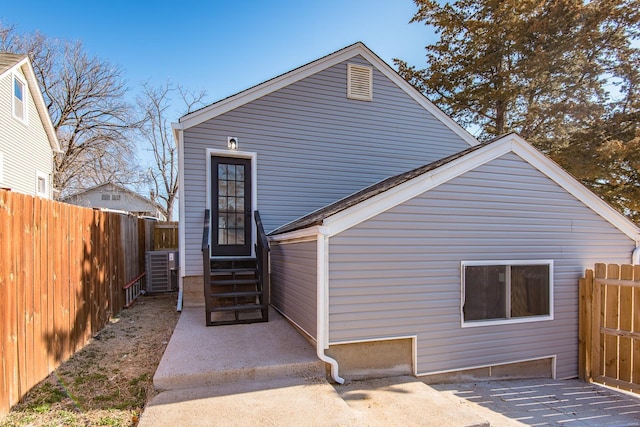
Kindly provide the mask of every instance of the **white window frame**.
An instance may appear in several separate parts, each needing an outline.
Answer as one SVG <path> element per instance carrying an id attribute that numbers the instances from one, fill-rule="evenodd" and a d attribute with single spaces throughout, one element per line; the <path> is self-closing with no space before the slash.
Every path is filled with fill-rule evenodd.
<path id="1" fill-rule="evenodd" d="M 36 171 L 35 190 L 35 194 L 40 197 L 49 198 L 49 182 L 48 177 L 46 174 L 39 171 Z M 45 191 L 41 192 L 39 187 L 40 179 L 44 180 Z"/>
<path id="2" fill-rule="evenodd" d="M 548 321 L 554 319 L 554 264 L 553 260 L 490 260 L 486 261 L 461 261 L 461 299 L 460 310 L 461 328 L 497 325 Z M 465 292 L 465 267 L 470 266 L 522 266 L 525 265 L 548 265 L 549 269 L 549 315 L 519 317 L 515 318 L 465 321 L 464 316 Z M 510 289 L 507 289 L 507 305 L 510 301 Z"/>
<path id="3" fill-rule="evenodd" d="M 18 73 L 13 73 L 13 77 L 12 81 L 11 90 L 12 113 L 14 118 L 22 123 L 27 124 L 28 122 L 28 88 L 27 83 Z M 16 111 L 16 106 L 15 85 L 17 80 L 22 86 L 22 92 L 23 97 L 22 104 L 22 117 L 19 116 Z"/>

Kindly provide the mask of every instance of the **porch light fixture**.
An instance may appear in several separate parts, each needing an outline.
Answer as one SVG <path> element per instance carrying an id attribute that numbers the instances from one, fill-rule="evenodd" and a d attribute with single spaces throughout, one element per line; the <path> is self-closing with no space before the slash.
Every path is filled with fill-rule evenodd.
<path id="1" fill-rule="evenodd" d="M 233 150 L 239 149 L 238 148 L 239 143 L 237 137 L 227 137 L 228 145 L 228 149 Z"/>

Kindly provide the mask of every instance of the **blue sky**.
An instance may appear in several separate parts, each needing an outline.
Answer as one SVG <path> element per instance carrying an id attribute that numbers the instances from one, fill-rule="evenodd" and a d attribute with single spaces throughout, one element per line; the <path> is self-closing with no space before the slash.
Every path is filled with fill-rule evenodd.
<path id="1" fill-rule="evenodd" d="M 424 46 L 435 39 L 433 32 L 421 23 L 408 24 L 417 9 L 412 0 L 241 1 L 162 1 L 113 0 L 108 2 L 92 1 L 39 1 L 5 2 L 0 12 L 0 21 L 5 25 L 15 25 L 19 33 L 38 30 L 50 37 L 82 41 L 87 52 L 122 68 L 133 96 L 143 81 L 158 85 L 169 79 L 191 90 L 206 89 L 208 102 L 213 102 L 252 86 L 358 41 L 362 41 L 390 65 L 394 56 L 424 67 Z"/>

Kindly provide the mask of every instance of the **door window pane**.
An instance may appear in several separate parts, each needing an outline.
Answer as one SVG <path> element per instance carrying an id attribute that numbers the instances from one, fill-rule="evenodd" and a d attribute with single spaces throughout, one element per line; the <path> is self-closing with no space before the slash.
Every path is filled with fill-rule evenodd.
<path id="1" fill-rule="evenodd" d="M 243 245 L 245 242 L 245 199 L 244 195 L 245 187 L 245 167 L 242 165 L 226 164 L 218 164 L 218 214 L 219 218 L 218 223 L 218 245 Z"/>
<path id="2" fill-rule="evenodd" d="M 228 178 L 228 166 L 230 165 L 223 164 L 219 164 L 218 167 L 218 178 L 221 180 L 227 180 Z"/>

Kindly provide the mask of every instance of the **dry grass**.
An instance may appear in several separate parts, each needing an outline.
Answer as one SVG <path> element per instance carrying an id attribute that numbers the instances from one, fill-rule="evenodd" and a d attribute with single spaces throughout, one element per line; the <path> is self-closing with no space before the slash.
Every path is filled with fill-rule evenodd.
<path id="1" fill-rule="evenodd" d="M 139 416 L 146 403 L 155 395 L 152 378 L 180 314 L 175 311 L 176 293 L 152 296 L 143 296 L 129 309 L 125 309 L 84 347 L 28 393 L 20 404 L 16 405 L 6 417 L 0 421 L 0 427 L 19 426 L 136 426 Z"/>

